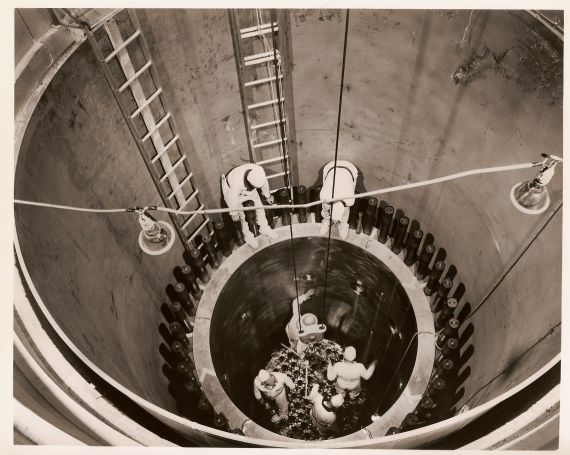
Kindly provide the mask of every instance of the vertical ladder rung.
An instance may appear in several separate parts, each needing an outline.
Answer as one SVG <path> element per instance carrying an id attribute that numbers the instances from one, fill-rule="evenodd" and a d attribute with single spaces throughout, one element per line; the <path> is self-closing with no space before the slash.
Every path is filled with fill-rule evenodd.
<path id="1" fill-rule="evenodd" d="M 176 169 L 176 168 L 180 166 L 186 158 L 186 155 L 184 155 L 178 159 L 172 166 L 172 168 L 167 171 L 160 179 L 160 182 L 163 183 Z"/>
<path id="2" fill-rule="evenodd" d="M 152 60 L 150 60 L 144 65 L 123 84 L 117 91 L 122 92 L 135 80 L 145 71 L 152 65 Z"/>
<path id="3" fill-rule="evenodd" d="M 279 172 L 281 173 L 272 174 L 267 176 L 267 179 L 270 179 L 282 176 L 286 175 L 285 174 L 285 172 Z"/>
<path id="4" fill-rule="evenodd" d="M 194 213 L 187 219 L 181 227 L 180 229 L 182 230 L 186 228 L 198 215 L 205 215 L 202 213 Z M 202 204 L 195 210 L 201 210 L 204 208 L 204 204 Z"/>
<path id="5" fill-rule="evenodd" d="M 122 43 L 112 52 L 104 59 L 105 63 L 107 63 L 111 60 L 123 49 L 127 46 L 142 33 L 140 29 L 138 29 L 126 40 Z"/>
<path id="6" fill-rule="evenodd" d="M 260 148 L 272 145 L 277 144 L 282 142 L 282 140 L 287 141 L 287 140 L 286 136 L 283 140 L 283 138 L 278 138 L 274 140 L 265 142 L 264 143 L 254 144 L 251 146 L 255 149 L 256 148 Z"/>
<path id="7" fill-rule="evenodd" d="M 259 165 L 263 165 L 272 163 L 284 160 L 284 159 L 288 159 L 289 155 L 285 155 L 285 157 L 281 156 L 274 158 L 268 159 L 261 161 L 256 162 L 255 164 Z"/>
<path id="8" fill-rule="evenodd" d="M 208 225 L 209 219 L 206 217 L 205 219 L 192 235 L 188 238 L 187 243 L 189 243 L 194 240 L 194 239 L 203 228 Z M 204 215 L 205 217 L 205 214 L 201 214 Z"/>
<path id="9" fill-rule="evenodd" d="M 183 210 L 188 204 L 188 203 L 196 197 L 199 191 L 196 189 L 184 202 L 178 209 L 179 210 Z"/>
<path id="10" fill-rule="evenodd" d="M 253 109 L 261 107 L 268 106 L 273 104 L 277 104 L 279 102 L 284 102 L 284 98 L 283 97 L 279 99 L 275 99 L 258 103 L 250 105 L 248 105 L 248 109 Z"/>
<path id="11" fill-rule="evenodd" d="M 266 77 L 268 78 L 259 79 L 248 82 L 245 83 L 244 86 L 247 87 L 253 86 L 276 80 L 276 76 Z M 283 78 L 283 74 L 279 74 L 278 76 L 280 80 L 281 79 Z"/>
<path id="12" fill-rule="evenodd" d="M 162 93 L 162 88 L 160 87 L 141 105 L 130 115 L 131 120 L 132 119 L 142 112 L 142 110 L 146 107 L 157 97 Z"/>
<path id="13" fill-rule="evenodd" d="M 151 130 L 142 138 L 142 142 L 144 142 L 155 132 L 171 117 L 171 113 L 169 111 L 155 126 L 155 127 Z"/>
<path id="14" fill-rule="evenodd" d="M 258 129 L 263 128 L 269 126 L 276 125 L 287 121 L 287 120 L 285 117 L 282 122 L 280 119 L 264 123 L 253 125 L 251 127 L 252 131 L 254 129 Z"/>
<path id="15" fill-rule="evenodd" d="M 153 164 L 162 157 L 173 144 L 179 139 L 179 135 L 178 134 L 172 138 L 164 147 L 164 148 L 151 159 L 151 163 L 153 163 Z"/>
<path id="16" fill-rule="evenodd" d="M 175 188 L 168 194 L 167 199 L 171 199 L 175 194 L 177 192 L 181 189 L 183 185 L 187 183 L 191 178 L 193 174 L 191 172 L 178 184 L 179 185 Z"/>

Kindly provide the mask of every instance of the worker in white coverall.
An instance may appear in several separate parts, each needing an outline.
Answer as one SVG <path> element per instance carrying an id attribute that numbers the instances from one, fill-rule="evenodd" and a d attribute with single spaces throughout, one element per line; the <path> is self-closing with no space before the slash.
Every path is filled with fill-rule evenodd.
<path id="1" fill-rule="evenodd" d="M 350 207 L 354 205 L 355 201 L 354 197 L 358 174 L 357 168 L 351 163 L 345 160 L 337 160 L 335 173 L 335 162 L 333 161 L 326 164 L 323 169 L 323 184 L 320 194 L 320 200 L 325 201 L 322 205 L 322 215 L 323 219 L 321 224 L 320 235 L 325 235 L 328 231 L 331 218 L 333 223 L 338 225 L 338 230 L 340 238 L 344 240 L 347 238 L 349 227 L 348 222 L 350 211 Z M 327 203 L 333 199 L 342 198 L 348 198 L 341 201 L 331 203 Z M 333 178 L 334 180 L 334 196 L 333 193 Z"/>
<path id="2" fill-rule="evenodd" d="M 319 385 L 315 383 L 309 395 L 309 399 L 313 404 L 310 415 L 313 423 L 318 429 L 320 433 L 325 434 L 331 430 L 336 421 L 336 409 L 342 406 L 344 402 L 343 396 L 339 394 L 333 396 L 330 401 L 325 401 L 323 396 L 319 391 Z"/>
<path id="3" fill-rule="evenodd" d="M 227 174 L 222 176 L 222 191 L 228 208 L 233 209 L 230 213 L 233 221 L 241 221 L 242 229 L 245 241 L 253 248 L 257 248 L 259 244 L 253 233 L 250 231 L 243 211 L 238 209 L 243 208 L 243 202 L 248 200 L 253 201 L 254 205 L 258 206 L 262 204 L 258 191 L 259 188 L 269 204 L 274 204 L 274 198 L 270 193 L 267 178 L 262 167 L 252 163 L 247 163 L 232 169 Z M 256 221 L 259 226 L 259 232 L 264 235 L 272 239 L 276 239 L 277 235 L 269 226 L 264 209 L 256 209 Z"/>
<path id="4" fill-rule="evenodd" d="M 348 391 L 350 398 L 354 399 L 360 394 L 361 388 L 361 379 L 368 380 L 374 372 L 377 362 L 375 361 L 366 369 L 362 363 L 355 362 L 356 354 L 354 347 L 350 346 L 344 350 L 344 360 L 336 363 L 333 365 L 329 362 L 327 370 L 327 378 L 331 381 L 336 379 L 335 387 L 336 393 L 344 395 Z"/>
<path id="5" fill-rule="evenodd" d="M 295 385 L 287 375 L 279 372 L 268 372 L 262 368 L 254 380 L 254 396 L 262 405 L 264 400 L 273 400 L 277 407 L 277 413 L 271 417 L 271 422 L 276 423 L 287 417 L 289 407 L 286 394 L 285 385 L 290 389 L 294 389 Z"/>
<path id="6" fill-rule="evenodd" d="M 293 300 L 292 305 L 293 316 L 292 316 L 285 329 L 292 351 L 293 349 L 299 354 L 303 353 L 308 345 L 301 341 L 299 332 L 301 328 L 299 321 L 299 305 L 303 304 L 307 300 L 316 293 L 316 289 L 311 289 L 304 294 Z"/>

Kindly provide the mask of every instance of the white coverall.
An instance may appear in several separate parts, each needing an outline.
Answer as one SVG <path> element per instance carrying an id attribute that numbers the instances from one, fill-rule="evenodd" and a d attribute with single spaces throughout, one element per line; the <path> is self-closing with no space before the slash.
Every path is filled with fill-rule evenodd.
<path id="1" fill-rule="evenodd" d="M 335 181 L 334 199 L 346 197 L 351 198 L 344 201 L 345 207 L 344 212 L 341 219 L 332 221 L 340 221 L 341 225 L 344 225 L 344 230 L 348 229 L 348 220 L 350 212 L 350 207 L 354 205 L 355 201 L 354 197 L 358 171 L 356 167 L 348 161 L 344 160 L 337 160 L 336 175 L 334 173 L 334 161 L 327 163 L 323 169 L 323 185 L 320 194 L 320 200 L 329 200 L 333 198 L 333 177 Z M 329 223 L 331 207 L 332 204 L 322 203 L 322 212 L 323 222 Z"/>
<path id="2" fill-rule="evenodd" d="M 360 394 L 361 388 L 361 379 L 368 380 L 374 372 L 376 363 L 373 363 L 367 370 L 362 363 L 343 361 L 341 361 L 334 364 L 334 366 L 329 364 L 327 371 L 327 378 L 331 381 L 336 379 L 335 388 L 337 393 L 344 395 L 347 390 L 351 398 L 355 398 Z"/>
<path id="3" fill-rule="evenodd" d="M 336 413 L 332 410 L 327 410 L 323 404 L 323 395 L 319 391 L 319 385 L 315 383 L 309 395 L 309 399 L 313 404 L 311 411 L 311 419 L 313 423 L 321 432 L 325 432 L 331 428 L 336 420 Z"/>
<path id="4" fill-rule="evenodd" d="M 244 212 L 240 209 L 245 201 L 250 200 L 257 206 L 262 204 L 257 188 L 250 191 L 247 190 L 244 180 L 244 176 L 247 171 L 252 169 L 261 167 L 252 163 L 246 163 L 231 170 L 227 175 L 223 175 L 221 180 L 222 190 L 227 207 L 234 210 L 229 212 L 231 216 L 239 215 L 244 236 L 254 236 L 249 229 Z M 256 209 L 256 221 L 260 228 L 260 232 L 263 233 L 270 229 L 264 209 Z M 261 187 L 262 194 L 267 198 L 271 196 L 268 183 Z"/>
<path id="5" fill-rule="evenodd" d="M 293 300 L 292 305 L 293 316 L 287 324 L 285 329 L 291 348 L 300 354 L 307 348 L 307 344 L 303 343 L 299 338 L 299 332 L 301 328 L 299 322 L 299 309 L 297 303 L 297 298 Z M 306 293 L 298 297 L 299 305 L 303 303 L 310 298 L 313 294 Z"/>
<path id="6" fill-rule="evenodd" d="M 271 387 L 265 386 L 257 376 L 254 380 L 254 395 L 257 400 L 261 400 L 262 397 L 270 400 L 274 400 L 278 409 L 278 414 L 281 419 L 288 415 L 288 407 L 289 407 L 286 395 L 285 386 L 289 387 L 289 389 L 294 389 L 294 384 L 288 376 L 279 372 L 271 372 L 270 374 L 274 376 L 277 382 Z"/>

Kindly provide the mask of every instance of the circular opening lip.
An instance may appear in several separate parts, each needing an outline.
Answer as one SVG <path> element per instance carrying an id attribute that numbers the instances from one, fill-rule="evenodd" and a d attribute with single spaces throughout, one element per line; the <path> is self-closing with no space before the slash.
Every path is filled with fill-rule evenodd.
<path id="1" fill-rule="evenodd" d="M 384 414 L 360 431 L 334 439 L 335 441 L 368 439 L 372 437 L 384 436 L 390 427 L 399 425 L 408 413 L 415 409 L 427 387 L 435 358 L 434 329 L 433 319 L 428 300 L 422 290 L 422 286 L 401 259 L 385 246 L 378 242 L 371 242 L 368 236 L 351 232 L 346 241 L 365 250 L 380 260 L 395 275 L 409 298 L 415 316 L 417 328 L 417 352 L 412 372 L 404 388 L 396 400 Z M 197 310 L 194 332 L 194 359 L 203 391 L 211 402 L 216 412 L 222 412 L 227 417 L 231 428 L 245 428 L 244 432 L 246 436 L 273 440 L 299 441 L 275 433 L 254 422 L 235 405 L 225 391 L 216 374 L 210 348 L 210 324 L 215 305 L 228 279 L 245 261 L 258 252 L 272 244 L 266 239 L 261 239 L 258 250 L 242 247 L 235 251 L 214 273 L 205 290 Z M 293 237 L 318 237 L 319 224 L 313 223 L 294 224 Z M 274 243 L 290 240 L 289 226 L 275 229 L 279 237 Z M 302 441 L 310 445 L 318 445 L 320 441 Z"/>

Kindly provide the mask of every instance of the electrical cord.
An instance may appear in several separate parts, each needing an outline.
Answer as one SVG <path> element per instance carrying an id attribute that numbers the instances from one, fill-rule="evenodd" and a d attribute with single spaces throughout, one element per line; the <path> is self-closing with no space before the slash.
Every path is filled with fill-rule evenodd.
<path id="1" fill-rule="evenodd" d="M 530 162 L 532 163 L 525 163 L 484 168 L 460 172 L 437 178 L 370 191 L 365 193 L 356 194 L 349 198 L 336 198 L 326 201 L 320 200 L 304 204 L 286 204 L 258 205 L 240 208 L 241 211 L 255 210 L 260 209 L 285 209 L 308 208 L 322 204 L 345 200 L 363 198 L 383 194 L 432 185 L 458 179 L 469 176 L 501 172 L 524 169 L 538 166 L 542 163 Z M 100 213 L 113 213 L 134 211 L 132 208 L 100 209 L 85 208 L 58 204 L 46 203 L 16 199 L 13 204 L 23 205 L 47 207 L 65 210 Z M 145 206 L 144 209 L 150 211 L 154 210 L 181 215 L 190 215 L 198 213 L 202 214 L 217 214 L 228 213 L 236 208 L 225 208 L 213 209 L 191 210 L 188 211 L 158 206 Z"/>

